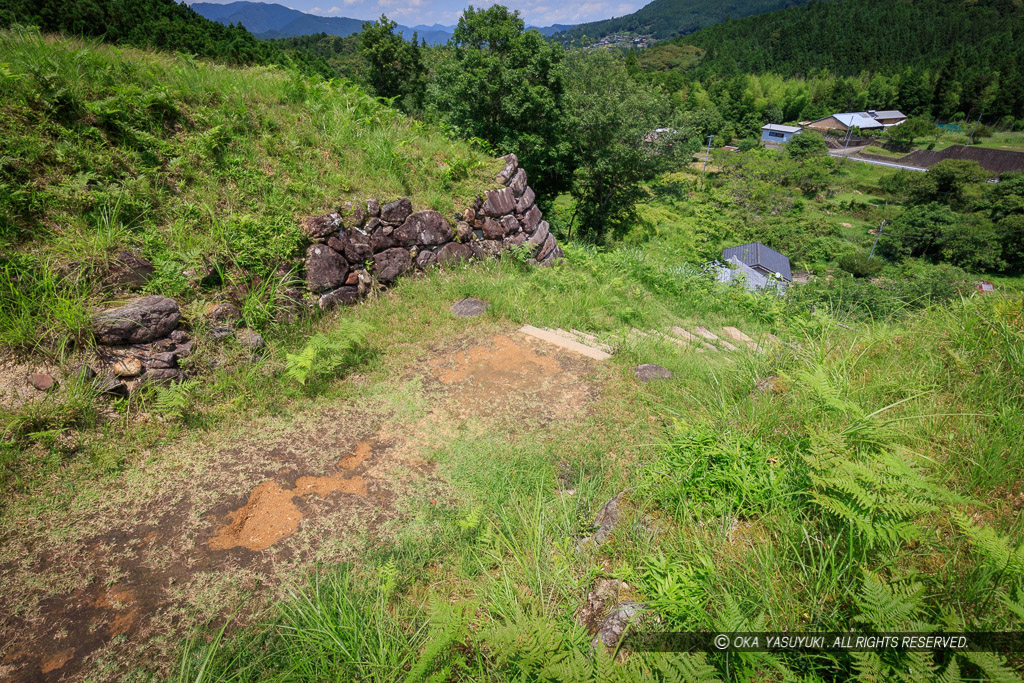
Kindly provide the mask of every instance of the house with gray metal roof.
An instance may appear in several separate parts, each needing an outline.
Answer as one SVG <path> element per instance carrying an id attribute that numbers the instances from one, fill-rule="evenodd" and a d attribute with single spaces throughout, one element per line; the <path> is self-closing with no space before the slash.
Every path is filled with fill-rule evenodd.
<path id="1" fill-rule="evenodd" d="M 762 142 L 780 144 L 786 143 L 796 134 L 800 133 L 803 130 L 797 126 L 790 126 L 775 124 L 767 124 L 761 127 L 762 133 L 761 138 Z"/>
<path id="2" fill-rule="evenodd" d="M 723 260 L 728 261 L 733 258 L 767 277 L 775 277 L 787 283 L 792 281 L 791 267 L 788 257 L 774 250 L 759 242 L 754 242 L 724 249 L 722 253 Z"/>

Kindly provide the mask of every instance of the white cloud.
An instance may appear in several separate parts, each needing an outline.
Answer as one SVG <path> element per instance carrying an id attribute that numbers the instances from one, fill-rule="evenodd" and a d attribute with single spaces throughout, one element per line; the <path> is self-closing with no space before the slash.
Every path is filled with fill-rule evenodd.
<path id="1" fill-rule="evenodd" d="M 332 6 L 327 12 L 329 14 L 335 14 L 341 12 L 340 8 L 336 6 Z"/>

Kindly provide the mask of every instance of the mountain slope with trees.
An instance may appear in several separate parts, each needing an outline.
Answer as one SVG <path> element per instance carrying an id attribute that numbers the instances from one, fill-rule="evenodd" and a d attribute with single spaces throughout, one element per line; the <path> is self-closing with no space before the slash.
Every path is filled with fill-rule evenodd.
<path id="1" fill-rule="evenodd" d="M 276 64 L 295 67 L 308 74 L 316 73 L 327 77 L 332 73 L 326 63 L 314 55 L 297 51 L 285 52 L 278 47 L 258 40 L 242 26 L 222 24 L 205 18 L 187 6 L 172 0 L 107 0 L 100 2 L 75 2 L 71 0 L 0 0 L 0 29 L 16 24 L 36 25 L 44 32 L 56 32 L 79 37 L 101 37 L 105 42 L 186 53 L 237 65 Z"/>
<path id="2" fill-rule="evenodd" d="M 665 39 L 690 33 L 730 18 L 748 17 L 804 4 L 807 0 L 735 0 L 723 3 L 716 0 L 655 0 L 635 12 L 621 17 L 581 24 L 555 36 L 559 40 L 568 43 L 580 40 L 583 36 L 594 39 L 617 33 L 652 34 L 656 39 Z"/>
<path id="3" fill-rule="evenodd" d="M 899 95 L 894 102 L 908 113 L 946 118 L 969 110 L 989 117 L 1024 116 L 1024 8 L 1012 0 L 981 0 L 969 3 L 950 3 L 939 0 L 917 0 L 895 3 L 878 0 L 844 0 L 793 8 L 753 18 L 724 22 L 668 44 L 654 46 L 639 61 L 656 64 L 658 54 L 687 44 L 706 52 L 690 75 L 699 80 L 723 80 L 743 74 L 771 73 L 793 78 L 816 77 L 826 73 L 846 78 L 863 74 L 899 77 Z M 868 107 L 881 109 L 886 103 L 874 101 Z"/>

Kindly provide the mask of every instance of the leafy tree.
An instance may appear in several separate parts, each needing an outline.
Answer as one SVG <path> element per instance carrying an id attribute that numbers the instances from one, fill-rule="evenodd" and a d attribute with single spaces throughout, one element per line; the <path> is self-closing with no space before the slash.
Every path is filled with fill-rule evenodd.
<path id="1" fill-rule="evenodd" d="M 794 136 L 785 144 L 785 152 L 790 158 L 797 159 L 805 159 L 816 156 L 824 156 L 828 154 L 828 148 L 822 135 L 814 131 L 805 130 Z"/>
<path id="2" fill-rule="evenodd" d="M 396 34 L 397 24 L 384 15 L 376 22 L 365 22 L 361 34 L 360 51 L 366 63 L 366 81 L 376 95 L 386 98 L 398 98 L 403 109 L 414 109 L 422 97 L 425 71 L 422 61 L 417 36 L 413 36 L 412 42 L 407 42 L 400 33 Z"/>
<path id="3" fill-rule="evenodd" d="M 451 41 L 451 49 L 442 55 L 428 93 L 428 106 L 442 122 L 464 137 L 476 137 L 489 141 L 499 152 L 516 152 L 530 172 L 531 184 L 542 198 L 549 198 L 567 186 L 570 176 L 558 145 L 558 136 L 563 73 L 558 67 L 565 54 L 560 45 L 548 43 L 536 30 L 525 31 L 520 14 L 499 4 L 485 9 L 468 8 L 460 19 Z"/>
<path id="4" fill-rule="evenodd" d="M 965 201 L 965 190 L 970 186 L 984 181 L 993 175 L 983 169 L 977 162 L 957 159 L 945 159 L 935 164 L 926 172 L 911 178 L 911 201 L 918 203 L 940 202 L 952 206 L 962 206 Z"/>
<path id="5" fill-rule="evenodd" d="M 609 51 L 573 52 L 562 65 L 562 77 L 565 87 L 562 127 L 566 147 L 575 165 L 571 191 L 577 206 L 574 221 L 578 221 L 580 234 L 596 242 L 631 225 L 635 218 L 635 205 L 645 194 L 641 182 L 651 177 L 675 154 L 684 152 L 685 145 L 664 125 L 670 113 L 662 93 L 640 87 L 631 79 L 623 63 Z"/>
<path id="6" fill-rule="evenodd" d="M 886 130 L 886 135 L 891 142 L 903 148 L 908 148 L 912 146 L 917 138 L 924 137 L 935 133 L 936 127 L 927 119 L 920 117 L 911 117 L 903 123 Z"/>

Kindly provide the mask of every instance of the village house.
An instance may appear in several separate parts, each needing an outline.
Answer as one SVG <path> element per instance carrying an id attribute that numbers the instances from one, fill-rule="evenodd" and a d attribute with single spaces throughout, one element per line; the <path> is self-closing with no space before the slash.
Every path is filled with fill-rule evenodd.
<path id="1" fill-rule="evenodd" d="M 750 292 L 768 288 L 776 288 L 781 294 L 792 280 L 791 266 L 788 257 L 759 242 L 754 242 L 724 249 L 721 254 L 725 264 L 719 271 L 717 278 L 720 282 L 729 283 L 742 277 L 745 286 Z"/>
<path id="2" fill-rule="evenodd" d="M 794 135 L 801 132 L 801 128 L 797 126 L 789 126 L 777 124 L 767 124 L 762 126 L 761 141 L 767 143 L 773 143 L 780 144 L 788 142 Z"/>
<path id="3" fill-rule="evenodd" d="M 848 132 L 852 127 L 864 131 L 881 130 L 902 124 L 907 117 L 897 110 L 870 110 L 865 112 L 856 112 L 838 113 L 806 123 L 804 127 L 824 132 L 833 131 Z"/>

